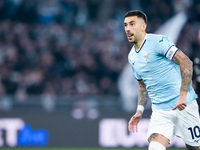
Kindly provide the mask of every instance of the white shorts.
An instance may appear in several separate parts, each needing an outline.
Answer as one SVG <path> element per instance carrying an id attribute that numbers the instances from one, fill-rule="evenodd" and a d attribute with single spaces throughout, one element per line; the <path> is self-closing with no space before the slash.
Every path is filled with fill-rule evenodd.
<path id="1" fill-rule="evenodd" d="M 154 133 L 162 134 L 164 136 L 170 140 L 170 144 L 173 141 L 174 135 L 183 139 L 186 144 L 192 146 L 200 146 L 200 123 L 198 107 L 196 100 L 193 100 L 184 110 L 180 111 L 178 109 L 174 110 L 167 111 L 157 110 L 153 111 L 152 116 L 151 114 L 150 124 L 148 128 L 148 138 Z"/>

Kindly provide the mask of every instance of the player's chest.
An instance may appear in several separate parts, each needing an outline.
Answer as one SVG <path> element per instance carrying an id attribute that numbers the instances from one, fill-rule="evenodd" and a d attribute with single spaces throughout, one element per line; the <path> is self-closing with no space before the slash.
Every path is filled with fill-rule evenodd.
<path id="1" fill-rule="evenodd" d="M 153 52 L 151 51 L 145 51 L 137 53 L 136 52 L 131 55 L 130 57 L 132 65 L 132 66 L 138 73 L 142 72 L 146 72 L 151 71 L 157 67 L 160 59 L 160 57 Z"/>

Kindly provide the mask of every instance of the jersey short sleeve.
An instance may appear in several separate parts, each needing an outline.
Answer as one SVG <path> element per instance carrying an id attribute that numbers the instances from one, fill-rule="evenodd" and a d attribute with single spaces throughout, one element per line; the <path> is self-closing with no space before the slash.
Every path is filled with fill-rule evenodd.
<path id="1" fill-rule="evenodd" d="M 131 66 L 135 77 L 138 81 L 141 80 L 143 79 L 137 74 L 138 73 L 134 70 L 133 66 Z"/>
<path id="2" fill-rule="evenodd" d="M 136 79 L 139 80 L 143 80 L 141 78 L 136 71 L 133 66 L 134 62 L 132 62 L 132 61 L 129 57 L 128 61 L 129 59 L 129 64 L 131 65 L 132 69 L 133 72 Z M 130 57 L 130 55 L 128 56 Z"/>
<path id="3" fill-rule="evenodd" d="M 157 49 L 159 54 L 166 56 L 168 59 L 172 60 L 174 56 L 178 50 L 178 49 L 172 41 L 166 36 L 160 36 L 160 38 L 158 40 L 158 49 Z"/>

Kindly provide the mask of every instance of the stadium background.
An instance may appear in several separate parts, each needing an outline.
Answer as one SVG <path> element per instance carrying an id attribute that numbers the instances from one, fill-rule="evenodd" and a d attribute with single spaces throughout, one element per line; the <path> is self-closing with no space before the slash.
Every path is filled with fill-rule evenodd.
<path id="1" fill-rule="evenodd" d="M 179 24 L 179 32 L 173 32 L 169 35 L 180 49 L 189 56 L 194 63 L 194 68 L 193 85 L 198 95 L 200 92 L 200 30 L 200 0 L 0 0 L 0 147 L 12 148 L 43 147 L 56 148 L 54 147 L 73 148 L 92 148 L 96 147 L 109 148 L 124 148 L 147 147 L 146 132 L 151 111 L 149 102 L 144 113 L 144 118 L 141 122 L 138 134 L 129 134 L 127 130 L 127 124 L 129 119 L 135 111 L 137 103 L 137 85 L 131 73 L 127 71 L 127 55 L 132 45 L 128 42 L 125 35 L 123 25 L 123 16 L 125 12 L 134 9 L 139 9 L 145 12 L 148 17 L 148 21 L 147 32 L 154 33 L 171 31 L 175 26 L 175 24 Z M 183 142 L 179 139 L 175 139 L 174 143 L 169 146 L 176 147 L 184 147 Z M 185 14 L 181 17 L 175 18 L 171 24 L 165 23 L 179 14 Z"/>

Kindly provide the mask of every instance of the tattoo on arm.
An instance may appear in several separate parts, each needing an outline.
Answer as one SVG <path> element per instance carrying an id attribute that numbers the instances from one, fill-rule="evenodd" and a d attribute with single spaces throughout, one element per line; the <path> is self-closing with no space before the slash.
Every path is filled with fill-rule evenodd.
<path id="1" fill-rule="evenodd" d="M 187 58 L 185 58 L 182 65 L 183 65 L 182 69 L 181 70 L 182 82 L 181 91 L 188 92 L 189 86 L 192 79 L 193 72 L 192 65 L 191 61 Z"/>
<path id="2" fill-rule="evenodd" d="M 191 60 L 183 53 L 182 54 L 181 50 L 178 50 L 173 59 L 173 62 L 179 65 L 180 67 L 181 74 L 182 80 L 181 91 L 184 92 L 188 92 L 189 86 L 192 79 L 193 71 L 193 64 Z"/>
<path id="3" fill-rule="evenodd" d="M 148 93 L 146 89 L 146 86 L 142 80 L 137 82 L 139 83 L 139 84 L 138 99 L 138 105 L 141 105 L 145 107 L 148 99 Z"/>

